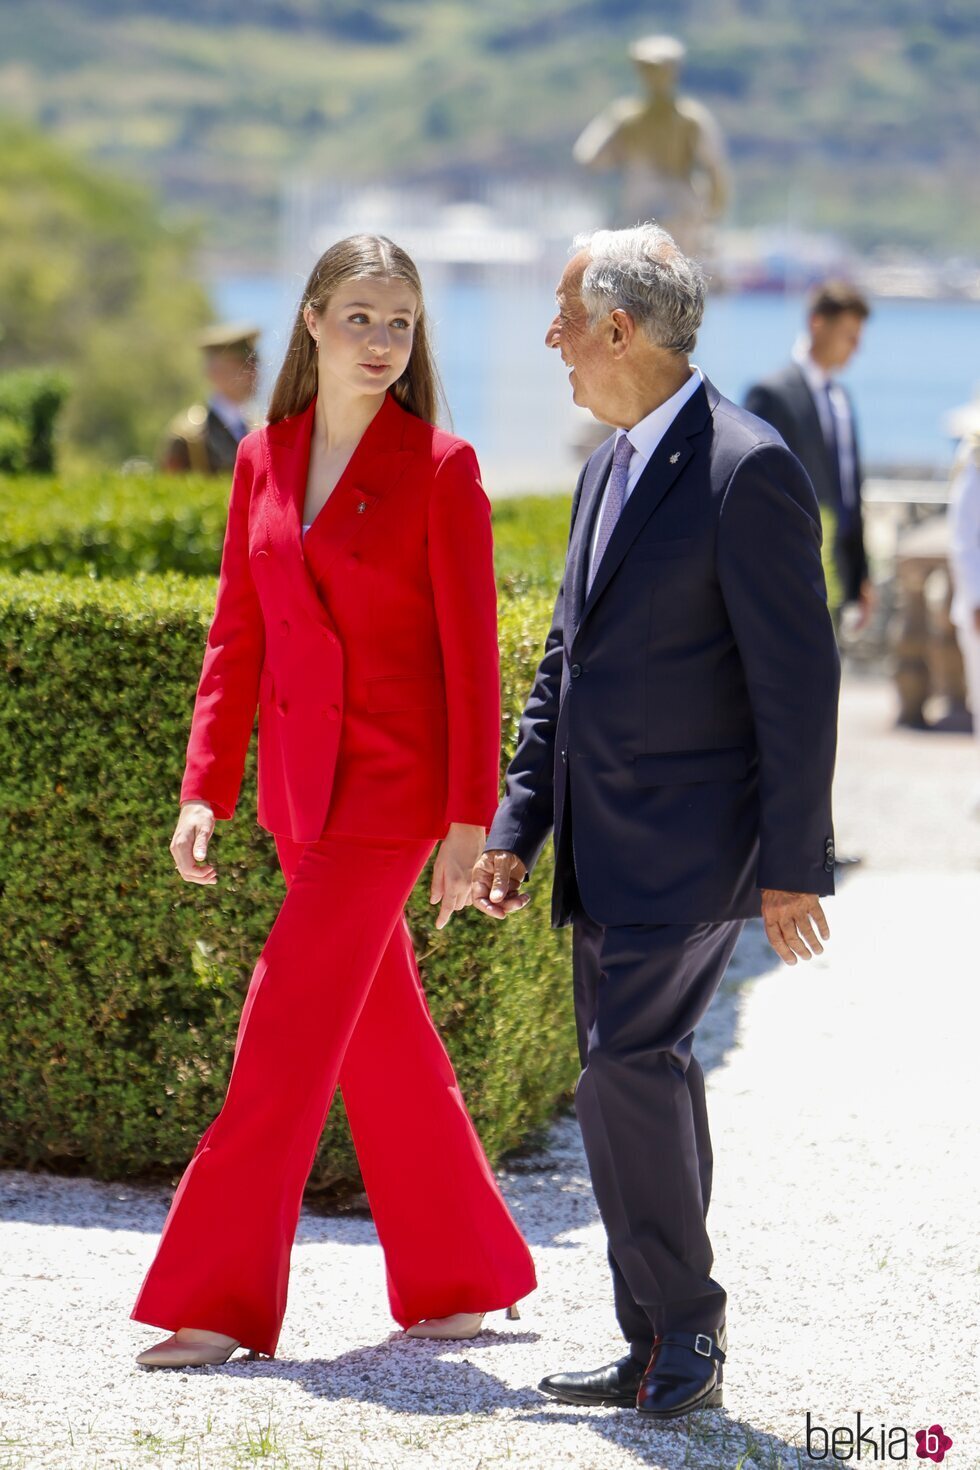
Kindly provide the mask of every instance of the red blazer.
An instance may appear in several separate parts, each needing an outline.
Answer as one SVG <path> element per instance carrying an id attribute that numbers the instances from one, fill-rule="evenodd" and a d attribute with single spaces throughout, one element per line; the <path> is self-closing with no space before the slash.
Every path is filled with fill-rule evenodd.
<path id="1" fill-rule="evenodd" d="M 491 513 L 472 446 L 410 415 L 389 392 L 304 540 L 301 528 L 315 400 L 303 412 L 247 435 L 240 443 L 233 478 L 215 607 L 194 706 L 179 800 L 205 799 L 225 821 L 234 815 L 251 731 L 258 707 L 258 824 L 299 841 L 314 841 L 325 831 L 407 838 L 442 838 L 453 821 L 489 827 L 497 806 L 501 717 Z"/>

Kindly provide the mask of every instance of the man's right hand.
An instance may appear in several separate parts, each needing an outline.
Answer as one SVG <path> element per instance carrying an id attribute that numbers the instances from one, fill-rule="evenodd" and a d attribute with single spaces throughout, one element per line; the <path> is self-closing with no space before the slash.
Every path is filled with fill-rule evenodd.
<path id="1" fill-rule="evenodd" d="M 474 865 L 472 876 L 471 902 L 485 914 L 502 919 L 530 903 L 531 894 L 519 892 L 519 886 L 528 871 L 516 853 L 498 849 L 485 851 Z"/>
<path id="2" fill-rule="evenodd" d="M 214 885 L 217 881 L 216 871 L 212 865 L 198 866 L 206 860 L 208 842 L 214 828 L 215 820 L 213 810 L 209 803 L 199 800 L 191 800 L 182 805 L 170 848 L 178 871 L 185 881 L 201 884 Z"/>

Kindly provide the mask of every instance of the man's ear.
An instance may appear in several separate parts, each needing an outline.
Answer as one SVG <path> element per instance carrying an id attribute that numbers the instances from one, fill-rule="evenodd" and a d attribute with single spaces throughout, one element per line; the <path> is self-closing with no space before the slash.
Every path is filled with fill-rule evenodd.
<path id="1" fill-rule="evenodd" d="M 622 356 L 631 344 L 635 331 L 635 324 L 630 314 L 621 308 L 616 308 L 609 315 L 609 340 L 614 354 L 617 358 Z"/>

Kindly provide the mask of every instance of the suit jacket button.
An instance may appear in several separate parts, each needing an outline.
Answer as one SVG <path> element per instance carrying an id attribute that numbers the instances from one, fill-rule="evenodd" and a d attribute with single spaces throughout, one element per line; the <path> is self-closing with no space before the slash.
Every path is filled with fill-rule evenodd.
<path id="1" fill-rule="evenodd" d="M 570 673 L 572 678 L 578 678 L 582 672 L 581 664 L 576 663 L 571 666 Z"/>
<path id="2" fill-rule="evenodd" d="M 338 705 L 331 705 L 326 708 L 325 712 L 329 720 L 334 721 L 339 720 L 340 712 Z"/>
<path id="3" fill-rule="evenodd" d="M 287 619 L 282 619 L 280 625 L 283 632 L 284 633 L 288 634 L 290 630 L 290 625 Z"/>
<path id="4" fill-rule="evenodd" d="M 322 630 L 328 641 L 332 644 L 334 644 L 338 641 L 336 635 L 329 629 L 324 627 Z"/>
<path id="5" fill-rule="evenodd" d="M 277 700 L 277 708 L 281 714 L 285 714 L 288 709 L 288 704 L 285 699 Z"/>

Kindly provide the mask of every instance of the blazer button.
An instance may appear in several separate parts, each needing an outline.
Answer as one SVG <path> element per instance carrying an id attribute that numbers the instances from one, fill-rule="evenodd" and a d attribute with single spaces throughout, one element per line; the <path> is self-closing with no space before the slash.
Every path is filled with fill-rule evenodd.
<path id="1" fill-rule="evenodd" d="M 326 708 L 325 712 L 329 721 L 337 721 L 340 716 L 340 711 L 338 705 L 331 705 Z"/>
<path id="2" fill-rule="evenodd" d="M 322 630 L 329 643 L 336 644 L 338 640 L 332 630 L 324 627 Z"/>
<path id="3" fill-rule="evenodd" d="M 282 619 L 280 625 L 281 629 L 283 633 L 288 634 L 290 630 L 290 625 L 287 619 Z"/>
<path id="4" fill-rule="evenodd" d="M 582 672 L 581 664 L 576 663 L 571 666 L 570 673 L 572 678 L 578 678 Z"/>
<path id="5" fill-rule="evenodd" d="M 288 703 L 285 699 L 277 700 L 277 708 L 280 713 L 286 714 L 288 709 Z"/>

